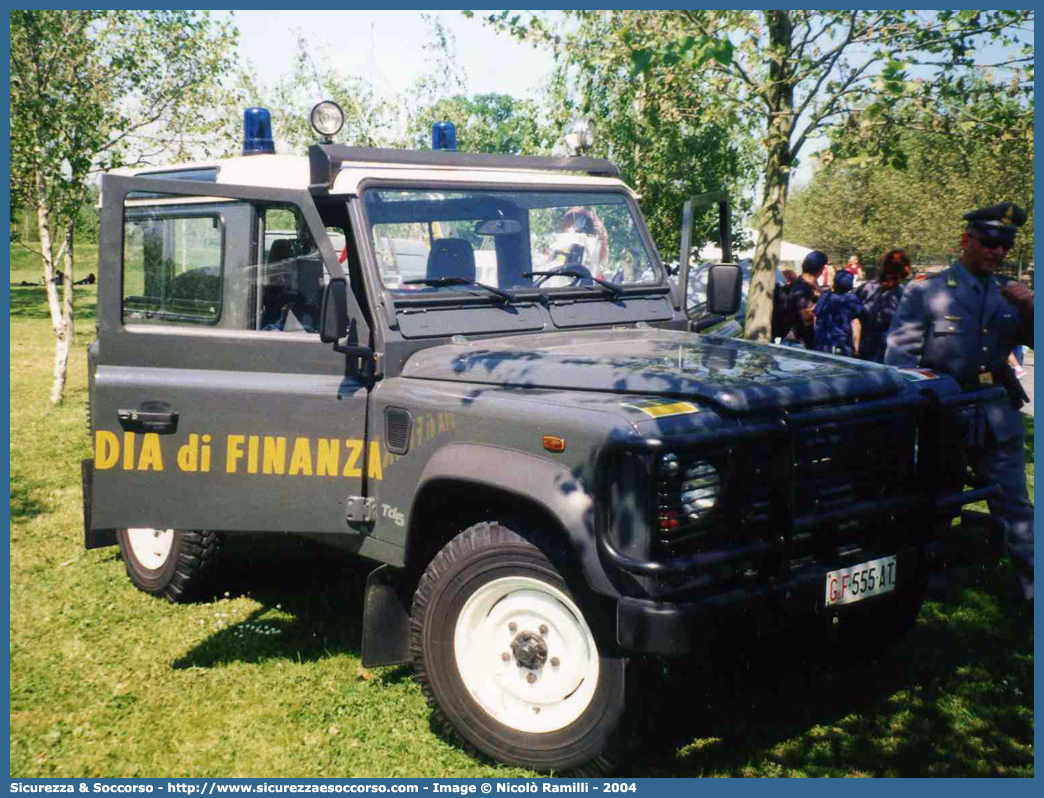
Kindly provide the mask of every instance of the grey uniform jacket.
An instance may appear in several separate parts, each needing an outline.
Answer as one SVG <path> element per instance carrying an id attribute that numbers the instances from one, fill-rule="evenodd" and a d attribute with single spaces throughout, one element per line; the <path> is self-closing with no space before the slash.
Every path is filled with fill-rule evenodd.
<path id="1" fill-rule="evenodd" d="M 949 374 L 965 387 L 977 384 L 981 374 L 1005 367 L 1007 356 L 1017 344 L 1033 346 L 1033 317 L 1021 317 L 1015 305 L 1001 295 L 1000 290 L 1009 280 L 993 274 L 983 283 L 969 273 L 958 261 L 939 274 L 907 285 L 888 331 L 885 364 L 903 367 L 922 367 Z M 1007 401 L 987 408 L 987 420 L 998 441 L 1007 441 L 1024 433 L 1020 415 Z"/>

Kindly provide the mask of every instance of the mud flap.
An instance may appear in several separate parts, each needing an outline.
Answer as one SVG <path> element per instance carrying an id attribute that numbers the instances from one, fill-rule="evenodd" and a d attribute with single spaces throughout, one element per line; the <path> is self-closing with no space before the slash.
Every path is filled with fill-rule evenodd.
<path id="1" fill-rule="evenodd" d="M 366 667 L 407 663 L 410 659 L 409 649 L 410 635 L 410 612 L 408 603 L 401 594 L 398 583 L 402 570 L 383 564 L 370 573 L 367 578 L 364 607 L 362 650 L 362 664 Z"/>
<path id="2" fill-rule="evenodd" d="M 82 492 L 83 498 L 84 538 L 85 549 L 91 549 L 117 545 L 116 529 L 91 529 L 92 494 L 93 490 L 94 461 L 91 457 L 81 461 Z"/>

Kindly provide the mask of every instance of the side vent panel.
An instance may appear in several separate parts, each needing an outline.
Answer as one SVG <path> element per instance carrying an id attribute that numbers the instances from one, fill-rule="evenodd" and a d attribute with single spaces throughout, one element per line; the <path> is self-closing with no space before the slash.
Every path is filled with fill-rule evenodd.
<path id="1" fill-rule="evenodd" d="M 395 407 L 387 407 L 385 411 L 385 441 L 387 450 L 394 454 L 403 455 L 407 453 L 411 439 L 412 427 L 412 417 L 407 409 Z"/>

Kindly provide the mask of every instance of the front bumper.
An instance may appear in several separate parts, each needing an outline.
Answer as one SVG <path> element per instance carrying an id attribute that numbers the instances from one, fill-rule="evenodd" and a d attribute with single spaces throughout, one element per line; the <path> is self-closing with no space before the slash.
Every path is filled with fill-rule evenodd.
<path id="1" fill-rule="evenodd" d="M 835 565 L 806 568 L 786 579 L 740 587 L 689 601 L 663 602 L 626 597 L 617 600 L 617 643 L 629 652 L 673 657 L 683 656 L 701 650 L 708 641 L 743 630 L 755 633 L 787 630 L 793 624 L 831 623 L 843 625 L 859 617 L 878 613 L 885 607 L 923 595 L 928 576 L 938 555 L 938 550 L 907 547 L 895 553 L 899 583 L 894 591 L 850 604 L 825 606 L 826 573 L 835 569 Z M 862 555 L 871 560 L 886 553 L 869 553 Z"/>

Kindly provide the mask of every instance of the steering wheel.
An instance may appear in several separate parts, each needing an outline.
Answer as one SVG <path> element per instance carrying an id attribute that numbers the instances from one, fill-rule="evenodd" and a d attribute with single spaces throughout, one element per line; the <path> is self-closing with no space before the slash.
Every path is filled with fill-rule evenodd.
<path id="1" fill-rule="evenodd" d="M 570 275 L 563 275 L 571 277 L 572 281 L 568 287 L 574 287 L 580 285 L 589 285 L 593 283 L 592 277 L 589 269 L 578 262 L 570 263 L 567 259 L 566 263 L 554 269 L 547 270 L 551 273 L 538 277 L 535 284 L 538 288 L 545 282 L 553 277 L 561 270 L 583 272 L 583 277 L 573 277 Z M 560 254 L 568 256 L 569 253 L 557 249 L 554 254 L 556 256 Z"/>

